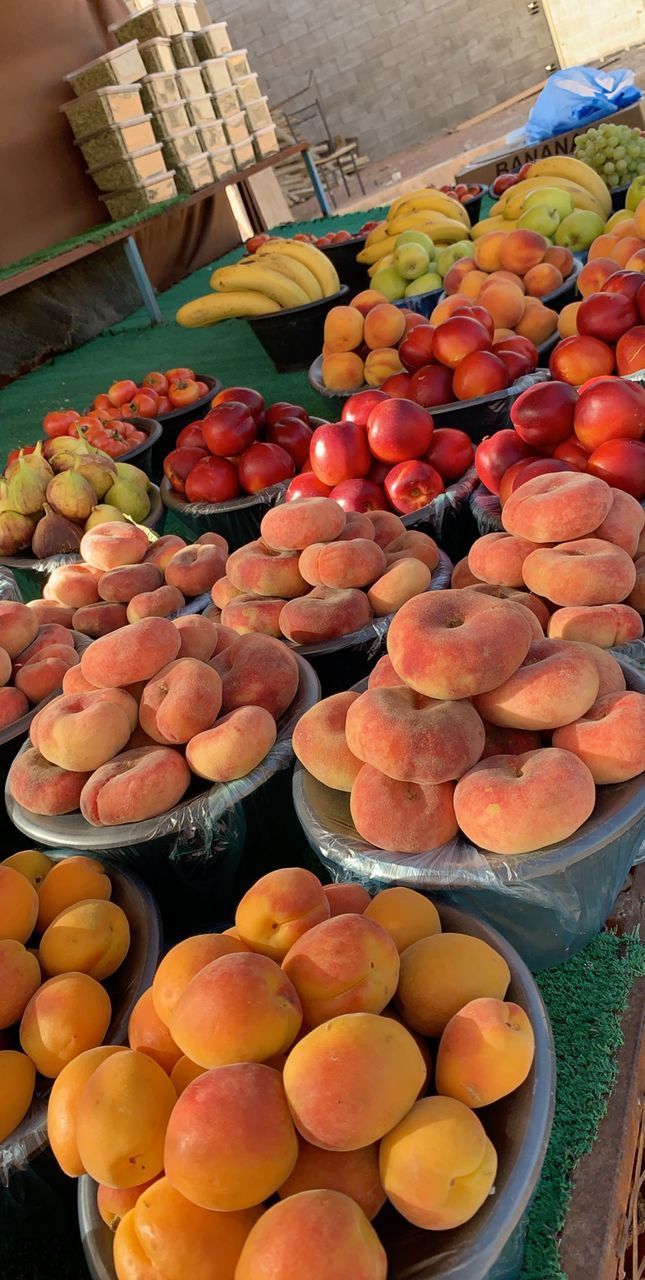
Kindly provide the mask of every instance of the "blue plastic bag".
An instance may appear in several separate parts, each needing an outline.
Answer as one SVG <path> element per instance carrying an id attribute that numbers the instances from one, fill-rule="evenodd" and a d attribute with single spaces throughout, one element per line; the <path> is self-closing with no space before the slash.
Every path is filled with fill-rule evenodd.
<path id="1" fill-rule="evenodd" d="M 528 145 L 591 123 L 626 107 L 641 98 L 641 91 L 634 85 L 634 72 L 624 68 L 605 70 L 582 66 L 574 66 L 555 72 L 549 79 L 530 112 L 524 134 Z"/>

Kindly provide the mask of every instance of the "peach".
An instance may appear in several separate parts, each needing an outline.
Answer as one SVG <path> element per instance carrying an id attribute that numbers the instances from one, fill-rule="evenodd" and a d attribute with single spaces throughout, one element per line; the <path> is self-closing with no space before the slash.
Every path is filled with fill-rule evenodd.
<path id="1" fill-rule="evenodd" d="M 611 487 L 596 477 L 574 472 L 560 472 L 535 477 L 522 485 L 511 494 L 505 503 L 502 518 L 505 530 L 515 536 L 536 543 L 548 543 L 563 542 L 582 538 L 592 533 L 609 513 L 612 505 Z"/>
<path id="2" fill-rule="evenodd" d="M 499 726 L 538 731 L 549 730 L 577 719 L 591 706 L 597 697 L 599 680 L 597 667 L 589 654 L 567 641 L 544 638 L 531 644 L 526 658 L 517 671 L 498 687 L 475 698 L 475 705 L 484 719 Z"/>
<path id="3" fill-rule="evenodd" d="M 453 1016 L 442 1034 L 436 1062 L 436 1085 L 440 1093 L 457 1100 L 472 1108 L 487 1106 L 515 1091 L 526 1079 L 532 1066 L 535 1048 L 534 1034 L 529 1020 L 523 1009 L 514 1003 L 484 996 L 471 1001 Z"/>
<path id="4" fill-rule="evenodd" d="M 206 1069 L 193 1062 L 187 1056 L 182 1056 L 171 1071 L 170 1075 L 171 1081 L 179 1097 L 193 1080 L 204 1073 Z"/>
<path id="5" fill-rule="evenodd" d="M 404 887 L 395 887 L 385 889 L 376 894 L 365 909 L 365 916 L 381 925 L 392 938 L 400 954 L 418 940 L 441 932 L 441 922 L 436 908 L 432 902 L 422 894 Z"/>
<path id="6" fill-rule="evenodd" d="M 565 305 L 559 315 L 557 325 L 559 336 L 563 338 L 578 335 L 577 320 L 577 314 L 582 302 L 578 301 Z"/>
<path id="7" fill-rule="evenodd" d="M 0 942 L 0 1029 L 4 1029 L 19 1021 L 29 1000 L 40 985 L 41 975 L 37 958 L 24 947 L 23 943 L 12 938 L 3 938 Z M 4 890 L 4 881 L 0 880 Z"/>
<path id="8" fill-rule="evenodd" d="M 263 518 L 260 531 L 264 543 L 274 551 L 283 552 L 301 550 L 313 543 L 333 541 L 342 533 L 346 525 L 345 511 L 333 500 L 326 498 L 310 498 L 279 505 L 269 510 Z"/>
<path id="9" fill-rule="evenodd" d="M 422 562 L 412 557 L 405 557 L 391 563 L 389 568 L 372 584 L 367 593 L 368 600 L 375 616 L 380 617 L 387 616 L 394 613 L 408 600 L 428 589 L 431 578 L 431 570 Z"/>
<path id="10" fill-rule="evenodd" d="M 145 563 L 156 565 L 163 574 L 172 556 L 187 545 L 184 539 L 174 534 L 161 536 L 148 545 L 144 558 Z"/>
<path id="11" fill-rule="evenodd" d="M 645 555 L 638 557 L 635 561 L 635 570 L 636 578 L 634 586 L 627 599 L 626 603 L 631 607 L 641 614 L 645 613 Z"/>
<path id="12" fill-rule="evenodd" d="M 548 246 L 547 240 L 541 234 L 528 230 L 513 230 L 506 236 L 500 251 L 501 264 L 503 269 L 511 271 L 523 276 L 533 267 L 542 262 Z"/>
<path id="13" fill-rule="evenodd" d="M 12 664 L 10 656 L 4 649 L 0 648 L 0 686 L 5 686 L 10 679 L 12 674 Z"/>
<path id="14" fill-rule="evenodd" d="M 226 566 L 228 578 L 240 592 L 287 599 L 291 599 L 301 595 L 307 590 L 307 586 L 298 569 L 299 557 L 297 551 L 275 552 L 260 539 L 240 548 L 229 556 Z"/>
<path id="15" fill-rule="evenodd" d="M 0 601 L 0 646 L 12 658 L 16 657 L 35 640 L 39 630 L 40 619 L 35 611 L 20 602 L 10 601 Z M 42 621 L 51 621 L 48 617 Z"/>
<path id="16" fill-rule="evenodd" d="M 80 1158 L 76 1141 L 76 1121 L 78 1106 L 83 1090 L 96 1069 L 107 1059 L 126 1050 L 121 1046 L 111 1045 L 100 1045 L 81 1052 L 64 1066 L 54 1081 L 49 1098 L 47 1113 L 47 1137 L 57 1162 L 68 1177 L 79 1177 L 86 1172 Z"/>
<path id="17" fill-rule="evenodd" d="M 565 840 L 574 833 L 591 814 L 595 803 L 595 786 L 589 769 L 570 752 L 554 748 L 545 748 L 513 756 L 498 756 L 481 761 L 457 783 L 454 800 L 457 820 L 466 837 L 476 845 L 493 853 L 518 854 L 529 852 Z"/>
<path id="18" fill-rule="evenodd" d="M 191 769 L 199 776 L 215 782 L 225 783 L 246 776 L 264 760 L 275 743 L 277 735 L 277 727 L 273 716 L 261 706 L 243 706 L 221 717 L 213 727 L 196 734 L 189 741 L 186 750 L 186 757 Z"/>
<path id="19" fill-rule="evenodd" d="M 103 1222 L 114 1233 L 123 1218 L 133 1209 L 139 1197 L 156 1179 L 153 1179 L 136 1187 L 124 1189 L 108 1187 L 104 1184 L 98 1184 L 96 1193 L 97 1209 Z"/>
<path id="20" fill-rule="evenodd" d="M 510 728 L 502 728 L 484 720 L 485 736 L 485 746 L 480 759 L 482 760 L 499 755 L 516 755 L 537 749 L 542 745 L 540 733 Z"/>
<path id="21" fill-rule="evenodd" d="M 372 349 L 366 358 L 364 368 L 364 379 L 367 386 L 379 387 L 390 377 L 404 371 L 404 367 L 399 357 L 398 350 L 388 347 Z"/>
<path id="22" fill-rule="evenodd" d="M 451 589 L 459 589 L 476 584 L 480 579 L 476 578 L 470 567 L 469 556 L 467 556 L 457 562 L 453 569 L 451 577 Z"/>
<path id="23" fill-rule="evenodd" d="M 46 653 L 40 654 L 20 668 L 15 675 L 15 687 L 22 692 L 32 705 L 36 705 L 61 687 L 65 671 L 79 663 L 79 656 L 75 649 L 61 646 L 54 646 Z"/>
<path id="24" fill-rule="evenodd" d="M 24 944 L 28 940 L 35 926 L 38 913 L 38 897 L 35 889 L 19 871 L 2 863 L 0 867 L 0 940 L 13 940 Z"/>
<path id="25" fill-rule="evenodd" d="M 521 319 L 515 327 L 515 334 L 528 338 L 535 346 L 539 346 L 549 338 L 556 331 L 558 320 L 558 313 L 554 310 L 545 306 L 537 299 L 531 299 L 527 298 L 524 313 Z"/>
<path id="26" fill-rule="evenodd" d="M 577 642 L 595 663 L 599 677 L 599 687 L 597 699 L 609 693 L 616 693 L 624 691 L 626 687 L 625 677 L 619 663 L 611 653 L 595 644 L 590 644 Z"/>
<path id="27" fill-rule="evenodd" d="M 407 532 L 406 527 L 400 517 L 393 512 L 378 510 L 373 510 L 365 513 L 374 529 L 374 541 L 384 549 L 394 540 Z"/>
<path id="28" fill-rule="evenodd" d="M 337 536 L 336 541 L 351 541 L 358 538 L 366 538 L 373 541 L 375 540 L 375 528 L 367 513 L 355 511 L 348 511 L 346 514 L 346 523 L 341 533 Z"/>
<path id="29" fill-rule="evenodd" d="M 633 258 L 643 249 L 643 241 L 638 237 L 625 234 L 618 237 L 618 242 L 611 251 L 611 255 L 618 266 L 632 270 L 643 270 L 643 259 L 636 258 L 636 262 L 632 265 L 628 267 L 628 263 L 632 263 Z"/>
<path id="30" fill-rule="evenodd" d="M 457 260 L 446 273 L 443 283 L 444 291 L 448 296 L 460 292 L 463 279 L 469 272 L 478 270 L 478 266 L 474 259 L 466 258 Z"/>
<path id="31" fill-rule="evenodd" d="M 34 1092 L 36 1075 L 34 1065 L 26 1055 L 14 1050 L 0 1050 L 0 1143 L 4 1143 L 25 1117 L 31 1104 Z"/>
<path id="32" fill-rule="evenodd" d="M 327 544 L 323 543 L 312 543 L 300 553 L 298 564 L 299 573 L 305 581 L 312 586 L 322 586 L 318 565 L 320 554 Z"/>
<path id="33" fill-rule="evenodd" d="M 37 928 L 39 933 L 43 934 L 55 918 L 69 907 L 88 899 L 97 900 L 110 900 L 112 888 L 110 879 L 98 860 L 82 855 L 78 855 L 61 859 L 57 861 L 42 884 L 38 888 L 38 907 Z"/>
<path id="34" fill-rule="evenodd" d="M 176 658 L 180 647 L 180 637 L 176 628 L 167 619 L 150 617 L 142 620 L 117 632 L 99 638 L 86 649 L 81 660 L 81 669 L 87 680 L 98 687 L 119 687 L 150 679 Z"/>
<path id="35" fill-rule="evenodd" d="M 429 323 L 436 327 L 448 319 L 455 313 L 456 309 L 464 305 L 467 305 L 472 301 L 462 292 L 441 299 L 439 303 L 435 306 L 429 318 Z M 477 273 L 486 276 L 485 272 L 481 271 Z"/>
<path id="36" fill-rule="evenodd" d="M 492 231 L 484 234 L 474 242 L 473 260 L 477 268 L 487 273 L 495 272 L 502 266 L 501 255 L 502 247 L 508 233 L 503 231 Z"/>
<path id="37" fill-rule="evenodd" d="M 636 556 L 642 531 L 645 527 L 645 512 L 639 502 L 630 494 L 619 489 L 611 488 L 612 504 L 607 515 L 595 531 L 597 537 L 621 547 L 631 558 Z"/>
<path id="38" fill-rule="evenodd" d="M 399 677 L 395 671 L 389 656 L 386 654 L 380 658 L 371 672 L 368 679 L 368 688 L 394 687 L 403 685 L 404 681 Z"/>
<path id="39" fill-rule="evenodd" d="M 465 296 L 468 301 L 476 300 L 479 296 L 482 288 L 489 278 L 487 274 L 477 269 L 467 273 L 462 279 L 460 284 L 461 294 L 451 295 L 454 297 L 460 297 Z"/>
<path id="40" fill-rule="evenodd" d="M 386 1280 L 387 1258 L 379 1239 L 359 1205 L 351 1197 L 331 1189 L 311 1189 L 288 1197 L 269 1209 L 251 1231 L 242 1249 L 236 1272 L 236 1280 L 322 1280 L 345 1280 L 350 1273 L 356 1280 Z"/>
<path id="41" fill-rule="evenodd" d="M 442 590 L 426 593 L 407 602 L 394 617 L 388 633 L 388 652 L 397 674 L 420 693 L 435 699 L 462 699 L 498 686 L 514 672 L 526 656 L 531 639 L 531 630 L 527 621 L 504 601 L 473 591 Z"/>
<path id="42" fill-rule="evenodd" d="M 396 996 L 396 1004 L 405 1022 L 412 1030 L 429 1037 L 439 1037 L 452 1016 L 470 1000 L 483 996 L 504 997 L 512 977 L 506 961 L 487 942 L 461 933 L 442 933 L 435 930 L 433 934 L 416 940 L 402 955 L 399 983 Z"/>
<path id="43" fill-rule="evenodd" d="M 536 549 L 536 543 L 505 533 L 491 533 L 477 539 L 468 553 L 468 567 L 479 581 L 511 587 L 523 587 L 522 565 L 528 554 Z"/>
<path id="44" fill-rule="evenodd" d="M 96 691 L 96 687 L 86 680 L 79 665 L 67 669 L 63 678 L 62 691 L 65 694 L 71 694 L 91 692 Z"/>
<path id="45" fill-rule="evenodd" d="M 137 822 L 162 814 L 179 803 L 190 782 L 190 770 L 179 752 L 167 747 L 139 747 L 124 751 L 95 771 L 84 785 L 80 798 L 80 807 L 84 818 L 94 826 L 106 826 Z"/>
<path id="46" fill-rule="evenodd" d="M 387 301 L 386 295 L 377 290 L 369 288 L 358 293 L 351 301 L 349 305 L 357 308 L 365 317 L 374 306 Z"/>
<path id="47" fill-rule="evenodd" d="M 42 937 L 39 950 L 39 960 L 42 969 L 49 977 L 73 971 L 87 974 L 98 981 L 104 981 L 118 969 L 127 954 L 130 944 L 130 930 L 126 915 L 116 903 L 103 900 L 87 900 L 66 908 L 50 924 Z"/>
<path id="48" fill-rule="evenodd" d="M 127 605 L 126 615 L 128 623 L 136 623 L 148 618 L 169 618 L 185 606 L 185 597 L 177 587 L 169 585 L 164 585 L 151 592 L 143 592 L 133 597 Z"/>
<path id="49" fill-rule="evenodd" d="M 359 695 L 351 690 L 336 694 L 324 699 L 304 713 L 293 730 L 292 745 L 296 757 L 312 775 L 327 786 L 339 790 L 349 792 L 363 762 L 355 757 L 346 742 L 345 728 L 348 711 Z"/>
<path id="50" fill-rule="evenodd" d="M 107 1031 L 111 1016 L 110 998 L 98 981 L 86 974 L 78 972 L 68 972 L 48 979 L 34 994 L 25 1009 L 20 1026 L 20 1043 L 40 1074 L 54 1079 L 67 1063 L 85 1050 L 100 1045 Z"/>
<path id="51" fill-rule="evenodd" d="M 577 289 L 583 299 L 595 292 L 600 292 L 608 278 L 617 271 L 617 263 L 613 258 L 605 257 L 595 257 L 589 259 L 582 268 L 578 276 Z"/>
<path id="52" fill-rule="evenodd" d="M 332 1190 L 350 1197 L 362 1210 L 368 1220 L 372 1220 L 383 1206 L 386 1198 L 380 1181 L 379 1170 L 378 1145 L 372 1144 L 358 1150 L 345 1152 L 335 1151 L 325 1151 L 302 1140 L 299 1144 L 298 1160 L 292 1173 L 279 1190 L 278 1194 L 282 1200 L 305 1191 Z"/>
<path id="53" fill-rule="evenodd" d="M 620 547 L 597 538 L 590 537 L 572 540 L 548 548 L 543 546 L 527 557 L 523 569 L 525 582 L 530 590 L 561 606 L 616 604 L 626 599 L 635 586 L 636 572 L 633 561 Z"/>
<path id="54" fill-rule="evenodd" d="M 400 537 L 396 538 L 386 546 L 385 553 L 388 566 L 390 566 L 398 561 L 411 557 L 422 562 L 432 571 L 439 564 L 439 554 L 437 545 L 433 538 L 419 530 L 411 529 L 404 532 Z"/>
<path id="55" fill-rule="evenodd" d="M 521 290 L 507 280 L 498 281 L 494 276 L 490 281 L 483 285 L 480 294 L 480 302 L 492 316 L 496 327 L 507 327 L 512 329 L 521 319 L 524 313 L 524 296 Z"/>
<path id="56" fill-rule="evenodd" d="M 299 1032 L 303 1017 L 300 999 L 290 978 L 274 961 L 264 955 L 239 953 L 222 956 L 198 972 L 180 997 L 171 1014 L 169 1028 L 171 1036 L 182 1052 L 197 1064 L 209 1069 L 239 1062 L 262 1062 L 289 1049 Z"/>
<path id="57" fill-rule="evenodd" d="M 98 689 L 87 693 L 61 695 L 42 709 L 32 722 L 30 733 L 32 744 L 51 763 L 68 770 L 93 771 L 124 748 L 137 723 L 137 705 L 135 699 L 123 689 Z"/>
<path id="58" fill-rule="evenodd" d="M 180 634 L 180 647 L 177 659 L 190 658 L 206 663 L 213 655 L 217 649 L 218 633 L 216 624 L 199 614 L 177 617 L 171 621 Z"/>
<path id="59" fill-rule="evenodd" d="M 229 544 L 227 540 L 222 534 L 212 531 L 207 531 L 198 536 L 194 542 L 199 545 L 207 545 L 216 547 L 222 551 L 227 556 L 229 552 Z"/>
<path id="60" fill-rule="evenodd" d="M 38 892 L 39 887 L 53 868 L 55 864 L 51 858 L 39 850 L 35 849 L 27 849 L 19 851 L 3 860 L 3 865 L 20 872 Z"/>
<path id="61" fill-rule="evenodd" d="M 211 589 L 211 598 L 220 611 L 232 600 L 244 593 L 234 586 L 226 574 L 216 581 Z"/>
<path id="62" fill-rule="evenodd" d="M 295 697 L 299 681 L 299 670 L 297 660 L 282 642 L 267 636 L 248 634 L 237 638 L 210 662 L 222 679 L 222 710 L 225 714 L 240 707 L 247 706 L 263 707 L 277 721 Z"/>
<path id="63" fill-rule="evenodd" d="M 74 641 L 68 629 L 57 623 L 47 623 L 40 626 L 35 640 L 26 648 L 21 650 L 14 663 L 14 670 L 18 670 L 37 656 L 43 656 L 53 647 L 66 647 L 72 649 L 74 645 Z"/>
<path id="64" fill-rule="evenodd" d="M 444 701 L 428 698 L 405 686 L 366 689 L 348 708 L 346 720 L 346 737 L 348 750 L 358 759 L 398 781 L 425 785 L 443 783 L 460 777 L 479 759 L 484 745 L 484 728 L 477 713 L 468 701 Z"/>
<path id="65" fill-rule="evenodd" d="M 176 1101 L 176 1093 L 164 1070 L 149 1055 L 136 1051 L 126 1050 L 108 1058 L 97 1067 L 85 1085 L 77 1105 L 76 1138 L 80 1162 L 94 1180 L 109 1186 L 125 1188 L 137 1186 L 159 1174 L 163 1168 L 163 1150 L 166 1127 Z"/>
<path id="66" fill-rule="evenodd" d="M 262 1214 L 260 1208 L 225 1214 L 198 1207 L 173 1188 L 167 1178 L 161 1177 L 139 1191 L 132 1211 L 119 1226 L 114 1242 L 114 1263 L 119 1276 L 173 1277 L 178 1280 L 216 1275 L 223 1280 L 232 1280 L 243 1245 L 251 1229 Z"/>
<path id="67" fill-rule="evenodd" d="M 186 938 L 169 950 L 158 966 L 151 989 L 154 1008 L 161 1021 L 168 1025 L 172 1013 L 181 995 L 196 974 L 222 956 L 244 952 L 248 949 L 238 940 L 225 934 L 202 934 Z"/>
<path id="68" fill-rule="evenodd" d="M 72 812 L 78 808 L 82 789 L 91 775 L 87 773 L 72 772 L 51 764 L 36 749 L 30 748 L 18 754 L 11 767 L 8 780 L 11 795 L 16 802 L 29 812 L 52 816 Z"/>
<path id="69" fill-rule="evenodd" d="M 363 315 L 359 310 L 350 306 L 337 306 L 332 308 L 325 317 L 324 324 L 324 341 L 330 353 L 351 352 L 360 346 L 363 339 Z"/>
<path id="70" fill-rule="evenodd" d="M 222 623 L 237 634 L 241 635 L 251 632 L 281 638 L 279 620 L 282 609 L 285 603 L 284 599 L 240 594 L 222 609 Z"/>
<path id="71" fill-rule="evenodd" d="M 132 1009 L 128 1023 L 128 1041 L 130 1048 L 149 1055 L 169 1076 L 182 1057 L 182 1052 L 175 1043 L 168 1028 L 158 1015 L 154 1007 L 152 988 L 148 988 L 140 997 Z"/>
<path id="72" fill-rule="evenodd" d="M 339 1015 L 358 1012 L 381 1013 L 396 992 L 399 970 L 399 959 L 396 946 L 390 935 L 379 923 L 363 914 L 346 914 L 333 917 L 315 926 L 293 944 L 283 962 L 283 969 L 293 983 L 301 1002 L 305 1027 L 313 1028 Z"/>
<path id="73" fill-rule="evenodd" d="M 606 649 L 641 638 L 643 634 L 643 621 L 640 615 L 627 604 L 606 604 L 594 606 L 574 606 L 557 609 L 550 617 L 548 627 L 549 637 L 573 641 L 580 641 Z"/>
<path id="74" fill-rule="evenodd" d="M 248 890 L 239 903 L 235 918 L 235 925 L 241 939 L 258 952 L 280 962 L 295 942 L 312 927 L 328 919 L 330 915 L 330 907 L 320 882 L 310 871 L 296 867 L 275 870 L 262 877 Z"/>
<path id="75" fill-rule="evenodd" d="M 567 248 L 556 246 L 550 246 L 546 251 L 544 257 L 543 262 L 553 264 L 561 273 L 564 280 L 572 273 L 574 266 L 574 257 L 571 251 Z"/>
<path id="76" fill-rule="evenodd" d="M 29 712 L 29 703 L 25 693 L 20 690 L 10 686 L 0 688 L 0 729 L 3 729 L 14 723 Z"/>
<path id="77" fill-rule="evenodd" d="M 588 767 L 597 785 L 619 783 L 635 777 L 645 769 L 645 695 L 635 692 L 626 691 L 608 694 L 598 699 L 588 711 L 574 722 L 557 729 L 553 737 L 554 746 L 573 753 Z"/>
<path id="78" fill-rule="evenodd" d="M 384 572 L 386 565 L 385 552 L 372 540 L 359 538 L 348 542 L 334 542 L 322 547 L 317 558 L 317 570 L 322 586 L 337 589 L 343 589 L 368 586 Z"/>
<path id="79" fill-rule="evenodd" d="M 549 612 L 544 602 L 538 597 L 524 590 L 481 582 L 464 589 L 505 601 L 515 607 L 520 606 L 522 614 L 530 625 L 533 639 L 541 639 L 544 634 L 544 627 L 548 624 Z"/>
<path id="80" fill-rule="evenodd" d="M 364 329 L 364 340 L 367 346 L 371 350 L 396 347 L 405 334 L 405 319 L 400 309 L 389 302 L 385 302 L 371 309 L 365 318 Z"/>
<path id="81" fill-rule="evenodd" d="M 356 589 L 335 589 L 322 586 L 314 588 L 304 599 L 286 601 L 280 616 L 280 624 L 283 635 L 298 644 L 306 645 L 319 643 L 356 632 L 369 623 L 373 614 L 367 597 L 363 591 Z"/>
<path id="82" fill-rule="evenodd" d="M 383 1140 L 380 1150 L 380 1176 L 388 1199 L 404 1219 L 425 1230 L 447 1230 L 459 1227 L 475 1215 L 493 1191 L 497 1167 L 497 1155 L 480 1121 L 470 1108 L 454 1098 L 435 1096 L 418 1100 L 408 1114 Z"/>
<path id="83" fill-rule="evenodd" d="M 197 543 L 175 553 L 167 565 L 165 571 L 165 577 L 168 585 L 176 587 L 186 597 L 196 596 L 210 591 L 215 581 L 225 574 L 227 552 L 221 547 L 206 543 Z"/>
<path id="84" fill-rule="evenodd" d="M 354 1151 L 379 1141 L 410 1109 L 426 1080 L 426 1067 L 422 1054 L 410 1033 L 396 1021 L 370 1013 L 360 1012 L 340 1015 L 312 1030 L 292 1048 L 284 1068 L 283 1081 L 291 1113 L 300 1135 L 315 1146 L 331 1151 Z"/>
<path id="85" fill-rule="evenodd" d="M 370 765 L 365 764 L 359 773 L 352 789 L 350 800 L 351 816 L 357 831 L 363 839 L 379 848 L 404 854 L 417 853 L 441 846 L 455 837 L 457 830 L 452 798 L 454 789 L 451 781 L 429 786 L 394 780 Z"/>
<path id="86" fill-rule="evenodd" d="M 372 900 L 367 890 L 357 882 L 343 882 L 323 886 L 323 890 L 328 900 L 332 917 L 350 913 L 362 914 Z"/>
<path id="87" fill-rule="evenodd" d="M 127 604 L 135 595 L 155 590 L 163 584 L 163 575 L 158 566 L 149 562 L 144 562 L 138 565 L 125 566 L 111 570 L 103 574 L 98 585 L 98 595 L 105 602 Z M 93 603 L 91 600 L 82 603 Z"/>
<path id="88" fill-rule="evenodd" d="M 94 568 L 106 571 L 125 565 L 133 565 L 141 562 L 148 551 L 150 544 L 146 531 L 136 524 L 115 521 L 104 523 L 95 527 L 83 535 L 80 548 L 80 553 L 84 562 Z"/>
<path id="89" fill-rule="evenodd" d="M 94 639 L 104 636 L 125 626 L 128 621 L 126 607 L 121 604 L 100 602 L 94 605 L 89 605 L 76 610 L 73 615 L 72 624 L 74 629 Z"/>
<path id="90" fill-rule="evenodd" d="M 71 629 L 74 608 L 61 604 L 53 600 L 37 599 L 29 602 L 27 606 L 37 620 L 39 625 L 54 623 Z"/>
<path id="91" fill-rule="evenodd" d="M 100 577 L 92 567 L 82 564 L 63 565 L 53 570 L 44 588 L 44 598 L 55 601 L 69 607 L 79 608 L 83 606 L 97 603 L 99 598 L 98 581 Z"/>
<path id="92" fill-rule="evenodd" d="M 172 746 L 187 743 L 192 737 L 213 726 L 221 707 L 222 697 L 222 682 L 216 671 L 205 663 L 193 658 L 182 658 L 170 663 L 160 671 L 145 686 L 139 706 L 139 722 L 145 733 L 156 742 Z"/>
<path id="93" fill-rule="evenodd" d="M 280 1074 L 269 1066 L 253 1063 L 236 1063 L 209 1070 L 189 1084 L 177 1101 L 167 1129 L 164 1153 L 166 1175 L 173 1186 L 195 1204 L 222 1212 L 246 1209 L 259 1204 L 279 1188 L 294 1168 L 298 1152 L 297 1138 L 290 1116 Z"/>
<path id="94" fill-rule="evenodd" d="M 343 353 L 327 354 L 323 356 L 321 372 L 323 381 L 326 388 L 333 391 L 352 392 L 359 390 L 362 386 L 364 381 L 364 367 L 363 360 L 353 352 Z"/>

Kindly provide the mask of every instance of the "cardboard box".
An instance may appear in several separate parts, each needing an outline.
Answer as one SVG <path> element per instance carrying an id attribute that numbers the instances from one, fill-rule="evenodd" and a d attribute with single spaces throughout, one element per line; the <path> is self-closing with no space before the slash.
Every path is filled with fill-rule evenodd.
<path id="1" fill-rule="evenodd" d="M 641 101 L 601 119 L 592 122 L 585 127 L 581 127 L 528 146 L 520 146 L 483 157 L 474 163 L 456 172 L 456 182 L 491 184 L 497 176 L 517 170 L 524 164 L 549 156 L 572 155 L 575 150 L 575 139 L 589 128 L 596 127 L 603 121 L 643 128 L 642 98 Z"/>

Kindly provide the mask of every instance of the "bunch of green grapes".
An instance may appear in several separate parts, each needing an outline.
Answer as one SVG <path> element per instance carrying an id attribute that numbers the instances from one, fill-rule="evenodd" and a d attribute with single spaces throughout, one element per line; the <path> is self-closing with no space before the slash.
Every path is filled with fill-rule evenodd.
<path id="1" fill-rule="evenodd" d="M 608 187 L 612 188 L 628 184 L 639 175 L 645 173 L 645 138 L 638 129 L 623 125 L 606 123 L 592 128 L 575 138 L 575 156 L 593 168 L 603 179 Z"/>

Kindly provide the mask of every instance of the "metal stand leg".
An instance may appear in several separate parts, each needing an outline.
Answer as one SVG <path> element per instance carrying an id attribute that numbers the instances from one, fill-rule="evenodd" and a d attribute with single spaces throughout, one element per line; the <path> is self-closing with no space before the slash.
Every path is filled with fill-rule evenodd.
<path id="1" fill-rule="evenodd" d="M 319 173 L 308 149 L 303 152 L 304 161 L 317 199 L 323 216 L 332 216 L 332 210 L 327 198 L 327 194 L 321 180 Z"/>
<path id="2" fill-rule="evenodd" d="M 134 238 L 130 235 L 124 242 L 124 248 L 127 261 L 142 298 L 144 305 L 153 324 L 162 324 L 162 315 L 158 305 L 155 293 L 146 271 Z"/>

